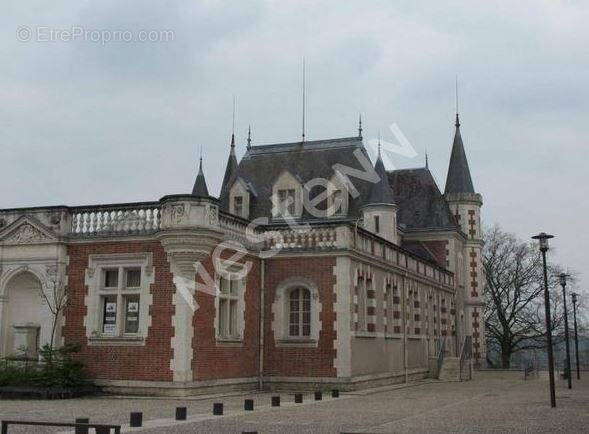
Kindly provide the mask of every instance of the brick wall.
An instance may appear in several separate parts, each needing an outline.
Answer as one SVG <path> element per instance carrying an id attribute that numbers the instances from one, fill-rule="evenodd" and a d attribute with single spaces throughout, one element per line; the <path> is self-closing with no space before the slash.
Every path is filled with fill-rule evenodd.
<path id="1" fill-rule="evenodd" d="M 252 267 L 247 277 L 247 283 L 244 300 L 245 304 L 245 317 L 243 341 L 235 344 L 217 343 L 214 326 L 216 313 L 214 296 L 209 292 L 197 291 L 196 300 L 199 306 L 193 319 L 194 329 L 194 336 L 193 341 L 194 355 L 192 364 L 193 368 L 193 375 L 195 380 L 204 380 L 253 377 L 258 375 L 259 343 L 259 312 L 260 264 L 258 258 L 246 257 L 246 261 L 251 261 Z M 213 278 L 214 274 L 212 259 L 201 262 L 210 277 Z M 224 252 L 223 258 L 231 256 L 231 252 Z M 199 278 L 199 283 L 205 283 Z"/>
<path id="2" fill-rule="evenodd" d="M 159 242 L 120 242 L 114 243 L 76 244 L 68 246 L 69 263 L 68 270 L 68 286 L 70 290 L 70 300 L 66 313 L 66 321 L 62 332 L 66 343 L 82 343 L 81 361 L 86 365 L 88 374 L 93 378 L 117 380 L 135 380 L 172 381 L 170 361 L 173 356 L 171 341 L 173 333 L 171 318 L 173 314 L 172 297 L 175 290 L 166 255 Z M 85 282 L 85 271 L 88 265 L 88 256 L 93 254 L 139 253 L 148 252 L 153 253 L 153 262 L 155 273 L 155 280 L 149 289 L 154 299 L 149 311 L 151 318 L 151 325 L 148 330 L 145 346 L 88 346 L 84 321 L 86 310 L 84 299 L 88 292 Z"/>
<path id="3" fill-rule="evenodd" d="M 333 363 L 336 353 L 334 346 L 334 341 L 336 334 L 334 327 L 335 314 L 333 310 L 335 299 L 334 290 L 335 278 L 334 274 L 335 258 L 321 257 L 307 257 L 303 258 L 274 258 L 267 261 L 265 279 L 265 302 L 264 306 L 266 317 L 264 333 L 265 333 L 264 376 L 300 376 L 323 377 L 336 377 L 336 370 Z M 287 347 L 277 347 L 272 328 L 273 315 L 272 306 L 277 288 L 286 278 L 301 277 L 314 281 L 319 290 L 319 302 L 323 305 L 320 315 L 321 329 L 317 348 Z"/>

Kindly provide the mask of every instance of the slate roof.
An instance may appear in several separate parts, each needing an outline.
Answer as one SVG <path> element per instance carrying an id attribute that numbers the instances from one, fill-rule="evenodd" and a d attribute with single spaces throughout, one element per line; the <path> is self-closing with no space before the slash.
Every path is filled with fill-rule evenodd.
<path id="1" fill-rule="evenodd" d="M 371 190 L 369 199 L 367 203 L 372 204 L 393 204 L 395 203 L 393 190 L 390 185 L 388 177 L 379 151 L 378 157 L 374 168 L 379 177 L 379 181 L 373 184 Z"/>
<path id="2" fill-rule="evenodd" d="M 350 137 L 336 139 L 257 146 L 248 149 L 227 185 L 231 186 L 239 178 L 255 193 L 250 199 L 250 219 L 261 217 L 271 218 L 272 210 L 271 198 L 273 185 L 277 178 L 286 170 L 303 184 L 315 178 L 332 179 L 335 173 L 333 167 L 337 163 L 365 172 L 354 152 L 360 152 L 368 159 L 361 137 Z M 397 170 L 387 173 L 381 159 L 375 166 L 376 172 L 381 171 L 383 183 L 375 184 L 350 175 L 350 179 L 359 193 L 358 197 L 350 199 L 347 219 L 356 221 L 362 214 L 360 208 L 369 203 L 395 203 L 398 207 L 398 221 L 404 231 L 432 230 L 455 230 L 457 226 L 456 221 L 429 170 L 425 168 Z M 221 196 L 221 209 L 229 210 L 228 195 Z M 303 219 L 316 219 L 304 210 Z M 310 198 L 322 191 L 318 188 L 311 191 Z"/>
<path id="3" fill-rule="evenodd" d="M 261 217 L 271 217 L 272 206 L 271 202 L 272 186 L 277 178 L 286 170 L 303 184 L 315 178 L 331 179 L 335 174 L 333 167 L 337 163 L 363 171 L 362 166 L 354 154 L 355 150 L 361 152 L 368 158 L 367 154 L 360 137 L 350 137 L 335 139 L 300 142 L 255 146 L 247 150 L 229 184 L 230 185 L 239 177 L 256 191 L 257 196 L 250 198 L 250 219 Z M 360 194 L 356 199 L 350 198 L 349 209 L 350 218 L 357 218 L 360 214 L 359 209 L 369 195 L 372 184 L 366 181 L 350 176 L 353 184 Z M 229 210 L 228 197 L 221 197 L 221 209 Z M 312 190 L 309 196 L 313 198 L 321 191 L 319 187 Z M 311 219 L 316 218 L 304 211 L 303 219 Z"/>
<path id="4" fill-rule="evenodd" d="M 195 182 L 192 192 L 192 196 L 204 197 L 208 197 L 209 195 L 207 186 L 202 167 L 202 157 L 199 164 L 199 171 L 197 176 Z"/>
<path id="5" fill-rule="evenodd" d="M 475 193 L 471 177 L 468 163 L 460 131 L 460 124 L 458 115 L 457 113 L 455 126 L 456 128 L 447 177 L 445 188 L 445 193 Z"/>
<path id="6" fill-rule="evenodd" d="M 417 168 L 415 169 L 405 169 L 388 172 L 388 177 L 395 196 L 395 202 L 398 206 L 398 220 L 403 231 L 430 230 L 454 230 L 458 227 L 456 221 L 444 197 L 441 193 L 431 173 L 428 168 Z"/>
<path id="7" fill-rule="evenodd" d="M 225 196 L 227 193 L 228 184 L 237 170 L 238 164 L 235 152 L 235 136 L 236 135 L 232 134 L 231 143 L 230 155 L 229 155 L 224 176 L 221 189 L 221 196 Z"/>
<path id="8" fill-rule="evenodd" d="M 437 258 L 435 256 L 427 246 L 423 242 L 419 241 L 407 241 L 403 240 L 401 247 L 406 250 L 422 258 L 445 268 L 447 266 L 444 264 L 438 264 Z"/>

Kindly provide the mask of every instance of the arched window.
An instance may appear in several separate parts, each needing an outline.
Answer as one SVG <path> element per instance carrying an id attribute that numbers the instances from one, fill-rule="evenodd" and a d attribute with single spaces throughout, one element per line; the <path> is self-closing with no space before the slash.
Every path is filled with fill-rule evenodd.
<path id="1" fill-rule="evenodd" d="M 305 288 L 297 288 L 290 291 L 289 298 L 289 337 L 310 337 L 311 333 L 311 295 L 309 290 Z"/>

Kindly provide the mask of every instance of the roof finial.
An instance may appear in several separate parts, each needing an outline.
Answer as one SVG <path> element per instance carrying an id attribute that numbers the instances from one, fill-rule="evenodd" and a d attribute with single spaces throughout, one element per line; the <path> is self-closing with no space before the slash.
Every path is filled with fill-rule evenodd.
<path id="1" fill-rule="evenodd" d="M 248 128 L 247 146 L 248 151 L 250 148 L 251 150 L 251 125 L 249 125 Z"/>
<path id="2" fill-rule="evenodd" d="M 302 141 L 304 144 L 305 138 L 305 95 L 306 91 L 305 72 L 305 59 L 303 56 L 303 67 L 302 76 L 303 80 L 302 83 Z"/>
<path id="3" fill-rule="evenodd" d="M 381 134 L 379 130 L 378 137 L 378 158 L 381 158 Z"/>
<path id="4" fill-rule="evenodd" d="M 429 169 L 428 154 L 427 149 L 426 147 L 425 154 L 425 165 L 426 169 Z"/>
<path id="5" fill-rule="evenodd" d="M 231 148 L 235 148 L 235 110 L 236 102 L 235 95 L 233 95 L 233 103 L 232 122 L 232 131 L 231 144 Z"/>
<path id="6" fill-rule="evenodd" d="M 458 100 L 459 102 L 458 95 L 458 74 L 456 74 L 455 81 L 455 104 L 456 118 L 455 125 L 457 128 L 460 127 L 459 116 L 459 107 Z"/>
<path id="7" fill-rule="evenodd" d="M 362 130 L 363 132 L 362 125 L 362 117 L 360 112 L 359 116 L 359 120 L 358 135 L 361 139 L 362 137 Z"/>

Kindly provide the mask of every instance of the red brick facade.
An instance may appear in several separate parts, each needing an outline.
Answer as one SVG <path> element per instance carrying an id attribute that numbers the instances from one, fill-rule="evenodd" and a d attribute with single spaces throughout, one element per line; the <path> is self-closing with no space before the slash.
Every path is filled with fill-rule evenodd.
<path id="1" fill-rule="evenodd" d="M 86 366 L 88 374 L 93 378 L 115 380 L 131 380 L 172 381 L 170 362 L 173 356 L 171 345 L 171 338 L 174 332 L 171 321 L 174 310 L 172 299 L 175 288 L 166 255 L 160 243 L 156 242 L 130 242 L 86 244 L 73 244 L 68 246 L 69 264 L 67 273 L 70 296 L 68 307 L 65 314 L 66 320 L 62 331 L 65 343 L 82 343 L 81 359 Z M 88 266 L 89 254 L 141 253 L 148 252 L 153 254 L 153 264 L 156 271 L 154 284 L 149 288 L 154 300 L 149 310 L 151 321 L 144 346 L 88 346 L 84 321 L 87 309 L 84 298 L 88 293 L 88 288 L 85 284 L 85 272 Z"/>
<path id="2" fill-rule="evenodd" d="M 243 341 L 238 343 L 217 343 L 214 326 L 216 313 L 214 295 L 201 291 L 196 291 L 196 300 L 199 306 L 194 316 L 194 335 L 193 342 L 194 354 L 192 363 L 194 380 L 205 380 L 231 378 L 244 378 L 257 376 L 259 368 L 259 318 L 260 276 L 260 263 L 257 258 L 247 257 L 252 266 L 247 278 L 247 285 L 245 293 L 245 317 Z M 212 261 L 210 258 L 202 263 L 209 276 L 215 276 Z"/>
<path id="3" fill-rule="evenodd" d="M 333 327 L 335 316 L 333 308 L 335 301 L 334 289 L 335 279 L 334 273 L 335 257 L 306 257 L 304 258 L 275 258 L 267 261 L 265 280 L 265 301 L 264 305 L 266 314 L 265 331 L 264 376 L 279 376 L 336 377 L 334 362 L 336 354 L 334 347 L 336 333 Z M 274 337 L 272 307 L 277 287 L 286 279 L 294 276 L 309 279 L 317 285 L 319 290 L 319 303 L 321 303 L 321 311 L 320 315 L 321 327 L 317 348 L 285 347 L 277 346 Z"/>

